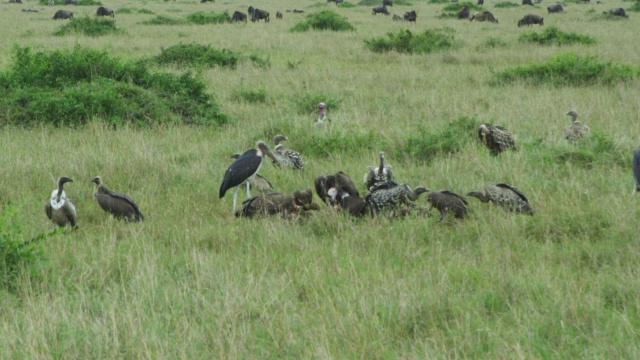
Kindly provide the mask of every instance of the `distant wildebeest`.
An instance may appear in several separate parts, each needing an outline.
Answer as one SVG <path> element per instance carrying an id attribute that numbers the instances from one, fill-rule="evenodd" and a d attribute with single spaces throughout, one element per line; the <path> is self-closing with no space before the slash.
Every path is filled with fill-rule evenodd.
<path id="1" fill-rule="evenodd" d="M 265 10 L 262 10 L 255 8 L 252 16 L 251 21 L 254 22 L 261 20 L 265 20 L 265 22 L 269 22 L 269 12 Z"/>
<path id="2" fill-rule="evenodd" d="M 534 6 L 532 0 L 522 0 L 522 5 L 525 5 Z"/>
<path id="3" fill-rule="evenodd" d="M 9 3 L 17 3 L 22 4 L 22 0 L 9 0 Z"/>
<path id="4" fill-rule="evenodd" d="M 460 19 L 464 19 L 468 18 L 470 14 L 469 15 L 469 10 L 467 6 L 464 6 L 463 8 L 458 11 L 457 16 Z"/>
<path id="5" fill-rule="evenodd" d="M 283 14 L 279 11 L 277 11 L 276 15 L 276 19 L 281 19 L 283 18 Z"/>
<path id="6" fill-rule="evenodd" d="M 557 5 L 552 5 L 547 7 L 548 13 L 557 13 L 564 12 L 563 7 L 561 4 L 555 4 Z"/>
<path id="7" fill-rule="evenodd" d="M 389 13 L 385 5 L 382 6 L 373 8 L 372 11 L 372 15 L 377 15 L 375 14 L 381 13 L 387 15 L 389 15 Z"/>
<path id="8" fill-rule="evenodd" d="M 528 14 L 518 21 L 518 27 L 522 26 L 527 25 L 527 26 L 536 24 L 540 25 L 544 25 L 544 21 L 543 17 L 538 15 L 532 14 Z"/>
<path id="9" fill-rule="evenodd" d="M 483 5 L 484 4 L 484 0 L 478 0 L 477 4 L 479 5 Z"/>
<path id="10" fill-rule="evenodd" d="M 254 8 L 251 4 L 248 8 L 248 14 L 252 16 L 253 16 L 254 10 Z"/>
<path id="11" fill-rule="evenodd" d="M 114 17 L 114 11 L 112 10 L 101 6 L 101 7 L 98 8 L 96 14 L 98 16 L 109 16 Z"/>
<path id="12" fill-rule="evenodd" d="M 492 13 L 488 11 L 483 11 L 485 12 L 477 12 L 470 18 L 470 22 L 471 21 L 475 20 L 480 22 L 485 21 L 493 22 L 498 24 L 498 20 L 494 17 Z"/>
<path id="13" fill-rule="evenodd" d="M 602 12 L 605 14 L 607 14 L 615 16 L 627 17 L 628 19 L 628 16 L 623 8 L 614 8 L 616 9 L 612 9 L 607 12 Z"/>
<path id="14" fill-rule="evenodd" d="M 64 3 L 66 5 L 78 5 L 77 0 L 65 0 Z"/>
<path id="15" fill-rule="evenodd" d="M 295 9 L 294 8 L 293 13 L 304 13 L 304 12 L 303 10 Z"/>
<path id="16" fill-rule="evenodd" d="M 403 17 L 405 21 L 414 22 L 416 22 L 417 16 L 415 10 L 413 10 L 409 12 L 405 12 L 404 16 Z"/>
<path id="17" fill-rule="evenodd" d="M 68 11 L 64 10 L 58 10 L 54 15 L 53 19 L 55 20 L 60 19 L 68 19 L 73 18 L 73 12 Z"/>
<path id="18" fill-rule="evenodd" d="M 38 12 L 38 10 L 30 9 L 22 9 L 23 12 Z"/>
<path id="19" fill-rule="evenodd" d="M 394 14 L 393 17 L 393 21 L 403 21 L 403 18 L 400 16 L 396 14 Z"/>
<path id="20" fill-rule="evenodd" d="M 382 2 L 383 6 L 393 6 L 392 0 L 383 0 Z"/>
<path id="21" fill-rule="evenodd" d="M 247 23 L 247 14 L 237 11 L 236 11 L 232 14 L 232 18 L 231 22 L 243 22 Z"/>

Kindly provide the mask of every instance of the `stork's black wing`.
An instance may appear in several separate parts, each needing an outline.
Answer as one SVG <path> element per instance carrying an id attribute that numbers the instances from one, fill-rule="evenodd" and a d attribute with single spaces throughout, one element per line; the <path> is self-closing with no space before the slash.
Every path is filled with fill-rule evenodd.
<path id="1" fill-rule="evenodd" d="M 219 197 L 222 198 L 228 189 L 232 188 L 239 185 L 251 176 L 256 173 L 260 166 L 262 159 L 262 157 L 257 156 L 257 150 L 253 149 L 247 151 L 234 161 L 226 171 L 219 192 Z"/>

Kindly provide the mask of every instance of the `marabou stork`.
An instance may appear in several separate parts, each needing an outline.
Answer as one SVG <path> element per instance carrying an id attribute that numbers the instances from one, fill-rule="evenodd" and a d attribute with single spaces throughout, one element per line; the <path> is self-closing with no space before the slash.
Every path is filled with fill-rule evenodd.
<path id="1" fill-rule="evenodd" d="M 368 166 L 369 171 L 365 174 L 364 179 L 367 189 L 371 189 L 375 185 L 389 181 L 394 181 L 394 175 L 391 169 L 391 165 L 384 165 L 384 159 L 385 155 L 384 151 L 379 153 L 380 161 L 379 166 Z"/>
<path id="2" fill-rule="evenodd" d="M 289 139 L 283 135 L 276 135 L 273 139 L 275 146 L 275 155 L 280 165 L 297 169 L 303 169 L 303 163 L 301 155 L 297 152 L 286 148 L 279 142 L 284 141 Z"/>
<path id="3" fill-rule="evenodd" d="M 245 181 L 247 186 L 247 198 L 249 198 L 250 194 L 249 190 L 252 188 L 256 189 L 260 192 L 268 192 L 273 190 L 272 184 L 265 178 L 260 175 L 256 173 Z M 237 159 L 242 155 L 238 153 L 231 156 L 232 158 Z"/>
<path id="4" fill-rule="evenodd" d="M 45 203 L 45 211 L 49 219 L 55 224 L 60 227 L 70 226 L 75 228 L 77 225 L 77 213 L 74 205 L 70 200 L 66 198 L 66 194 L 63 189 L 64 182 L 65 183 L 74 181 L 70 178 L 66 177 L 59 177 L 57 181 L 57 189 L 53 190 L 50 200 Z"/>
<path id="5" fill-rule="evenodd" d="M 485 123 L 480 125 L 478 131 L 478 135 L 483 144 L 489 148 L 492 155 L 496 155 L 508 149 L 516 150 L 515 142 L 512 134 L 509 133 L 504 127 L 491 125 L 490 123 Z"/>
<path id="6" fill-rule="evenodd" d="M 484 186 L 484 193 L 480 192 L 470 192 L 466 195 L 478 198 L 482 203 L 492 202 L 504 207 L 513 212 L 530 215 L 534 214 L 533 210 L 530 205 L 526 196 L 516 188 L 506 183 L 500 183 L 496 184 L 488 184 Z"/>
<path id="7" fill-rule="evenodd" d="M 144 220 L 144 217 L 137 205 L 133 200 L 126 195 L 109 190 L 102 184 L 102 180 L 100 176 L 92 178 L 91 182 L 95 183 L 94 195 L 98 203 L 103 210 L 108 212 L 115 218 L 123 218 L 128 222 L 136 222 Z"/>
<path id="8" fill-rule="evenodd" d="M 565 114 L 572 118 L 572 124 L 564 128 L 565 138 L 573 143 L 574 143 L 589 134 L 590 130 L 588 126 L 582 124 L 577 120 L 578 116 L 577 111 L 572 110 Z"/>
<path id="9" fill-rule="evenodd" d="M 264 141 L 258 141 L 256 145 L 256 149 L 251 149 L 246 151 L 231 164 L 225 172 L 220 188 L 219 193 L 220 198 L 224 197 L 226 191 L 234 187 L 237 187 L 234 193 L 233 210 L 234 214 L 237 200 L 238 186 L 258 172 L 265 160 L 265 155 L 270 157 L 276 163 L 277 159 Z M 247 194 L 250 195 L 249 184 L 247 181 Z"/>

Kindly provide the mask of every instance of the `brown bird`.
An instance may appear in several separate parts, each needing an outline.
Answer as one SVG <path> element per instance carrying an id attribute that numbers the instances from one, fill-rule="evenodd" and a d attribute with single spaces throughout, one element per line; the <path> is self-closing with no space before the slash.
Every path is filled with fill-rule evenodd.
<path id="1" fill-rule="evenodd" d="M 72 178 L 64 177 L 59 177 L 57 181 L 57 189 L 53 190 L 50 200 L 45 203 L 45 211 L 49 219 L 55 224 L 60 227 L 70 226 L 75 228 L 77 225 L 77 213 L 74 204 L 66 197 L 66 193 L 63 189 L 63 185 L 68 182 L 73 182 Z"/>
<path id="2" fill-rule="evenodd" d="M 572 124 L 564 128 L 565 138 L 573 143 L 574 143 L 586 136 L 591 132 L 588 126 L 582 124 L 577 120 L 578 116 L 577 111 L 572 110 L 565 114 L 572 118 Z"/>
<path id="3" fill-rule="evenodd" d="M 316 193 L 325 204 L 330 207 L 334 207 L 339 206 L 340 202 L 328 196 L 328 192 L 331 188 L 335 188 L 339 194 L 346 194 L 359 197 L 359 193 L 355 185 L 350 177 L 342 171 L 338 171 L 337 173 L 325 176 L 318 176 L 314 181 Z"/>
<path id="4" fill-rule="evenodd" d="M 515 142 L 512 134 L 509 133 L 506 128 L 499 126 L 495 126 L 488 123 L 484 123 L 479 126 L 478 133 L 479 138 L 486 147 L 490 149 L 492 155 L 496 155 L 509 149 L 516 150 Z"/>
<path id="5" fill-rule="evenodd" d="M 468 203 L 465 198 L 455 193 L 448 190 L 430 192 L 427 196 L 428 210 L 434 207 L 440 212 L 440 219 L 441 221 L 448 212 L 453 212 L 454 218 L 464 218 L 468 214 L 468 210 L 466 206 Z"/>
<path id="6" fill-rule="evenodd" d="M 136 222 L 144 220 L 144 217 L 137 205 L 133 200 L 126 195 L 108 190 L 102 183 L 101 176 L 96 176 L 91 181 L 95 184 L 94 195 L 98 203 L 102 209 L 110 213 L 115 218 L 123 218 L 128 222 Z"/>
<path id="7" fill-rule="evenodd" d="M 394 175 L 389 164 L 385 166 L 384 162 L 385 152 L 379 152 L 380 161 L 379 166 L 368 166 L 369 171 L 365 174 L 364 179 L 367 189 L 370 189 L 377 184 L 395 180 Z"/>
<path id="8" fill-rule="evenodd" d="M 499 183 L 494 185 L 488 184 L 484 186 L 484 193 L 480 192 L 469 192 L 466 196 L 472 196 L 477 198 L 484 203 L 491 202 L 504 207 L 513 212 L 530 215 L 534 214 L 533 210 L 530 205 L 526 196 L 516 188 L 506 183 Z"/>

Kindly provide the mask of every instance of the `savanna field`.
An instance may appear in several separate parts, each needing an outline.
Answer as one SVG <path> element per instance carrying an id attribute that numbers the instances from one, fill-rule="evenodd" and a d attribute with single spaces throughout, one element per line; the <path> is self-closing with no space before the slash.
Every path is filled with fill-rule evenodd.
<path id="1" fill-rule="evenodd" d="M 86 0 L 75 6 L 23 0 L 23 4 L 0 3 L 0 145 L 0 358 L 7 359 L 141 359 L 273 359 L 277 358 L 390 359 L 484 358 L 489 359 L 640 359 L 639 196 L 632 197 L 631 158 L 640 138 L 640 38 L 640 8 L 635 1 L 563 2 L 565 13 L 547 14 L 548 0 L 534 6 L 487 0 L 481 10 L 491 10 L 499 24 L 456 19 L 456 3 L 407 0 L 388 8 L 391 14 L 417 13 L 417 23 L 393 22 L 391 16 L 370 14 L 379 4 L 347 0 L 339 5 L 312 0 L 236 2 Z M 320 210 L 300 218 L 236 219 L 232 212 L 233 190 L 220 200 L 218 191 L 232 154 L 246 151 L 262 139 L 271 145 L 275 134 L 288 135 L 286 146 L 302 153 L 306 169 L 298 171 L 265 163 L 259 172 L 284 193 L 313 187 L 314 177 L 342 171 L 350 175 L 363 195 L 367 193 L 362 177 L 383 150 L 398 182 L 461 194 L 481 190 L 485 184 L 510 183 L 527 195 L 536 215 L 519 215 L 468 196 L 470 215 L 465 220 L 418 213 L 393 220 L 383 215 L 358 219 L 330 210 L 314 195 Z M 92 178 L 100 175 L 108 188 L 131 196 L 145 215 L 145 222 L 129 223 L 110 218 L 94 200 Z M 43 210 L 60 175 L 74 179 L 64 189 L 78 210 L 78 230 L 56 229 Z M 514 135 L 517 149 L 494 156 L 476 138 L 477 127 L 485 121 L 506 127 Z M 300 30 L 312 14 L 350 24 L 353 31 Z M 592 130 L 590 136 L 574 144 L 566 141 L 563 128 L 570 124 L 569 109 Z M 234 10 L 246 12 L 249 5 L 271 12 L 270 22 L 227 23 Z M 517 27 L 518 20 L 528 13 L 544 16 L 544 26 Z M 315 127 L 317 103 L 325 101 L 330 124 L 324 128 Z M 96 20 L 95 11 L 101 5 L 115 10 L 115 17 Z M 622 6 L 629 18 L 607 17 L 601 13 Z M 74 20 L 52 20 L 55 11 L 74 11 Z M 415 205 L 426 206 L 424 194 Z M 239 204 L 247 197 L 240 189 Z"/>

